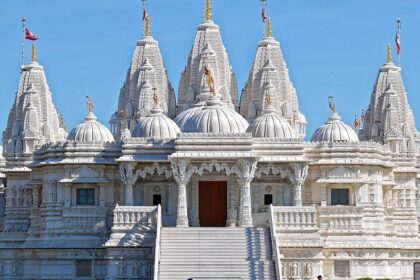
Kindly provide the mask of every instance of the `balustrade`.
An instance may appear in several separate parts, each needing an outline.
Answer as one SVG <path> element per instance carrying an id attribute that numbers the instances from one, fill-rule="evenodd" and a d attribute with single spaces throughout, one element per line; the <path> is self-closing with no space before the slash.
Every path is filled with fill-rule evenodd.
<path id="1" fill-rule="evenodd" d="M 63 208 L 63 215 L 64 229 L 69 230 L 80 230 L 89 231 L 94 230 L 94 231 L 102 229 L 106 227 L 106 208 L 100 207 L 73 207 L 69 208 Z"/>
<path id="2" fill-rule="evenodd" d="M 317 212 L 315 207 L 295 207 L 293 206 L 287 207 L 281 206 L 283 207 L 273 207 L 273 215 L 276 228 L 280 231 L 313 230 L 317 230 Z"/>
<path id="3" fill-rule="evenodd" d="M 329 206 L 325 207 L 319 207 L 319 214 L 320 226 L 321 230 L 328 231 L 357 231 L 362 230 L 363 207 L 349 206 Z"/>
<path id="4" fill-rule="evenodd" d="M 131 228 L 135 226 L 143 226 L 148 227 L 155 228 L 157 223 L 157 214 L 156 207 L 147 207 L 125 206 L 117 206 L 114 211 L 114 224 L 113 228 L 127 229 Z"/>

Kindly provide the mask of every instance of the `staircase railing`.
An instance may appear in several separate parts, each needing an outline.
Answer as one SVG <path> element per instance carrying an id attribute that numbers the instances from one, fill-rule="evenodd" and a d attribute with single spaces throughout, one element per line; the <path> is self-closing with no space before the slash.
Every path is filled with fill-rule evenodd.
<path id="1" fill-rule="evenodd" d="M 280 280 L 282 279 L 281 266 L 280 261 L 281 263 L 280 256 L 280 250 L 279 245 L 277 241 L 276 224 L 274 217 L 274 209 L 272 204 L 270 205 L 269 214 L 269 221 L 271 237 L 271 241 L 273 254 L 273 258 L 275 263 L 276 279 Z"/>
<path id="2" fill-rule="evenodd" d="M 160 251 L 161 235 L 162 222 L 161 213 L 161 207 L 162 206 L 158 205 L 157 210 L 157 216 L 156 235 L 156 239 L 155 246 L 154 251 L 155 249 L 154 256 L 154 275 L 153 279 L 156 280 L 158 280 L 159 272 Z"/>

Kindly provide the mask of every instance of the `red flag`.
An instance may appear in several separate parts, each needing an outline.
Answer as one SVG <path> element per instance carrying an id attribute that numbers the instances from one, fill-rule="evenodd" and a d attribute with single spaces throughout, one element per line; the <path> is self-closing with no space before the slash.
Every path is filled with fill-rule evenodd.
<path id="1" fill-rule="evenodd" d="M 38 40 L 38 37 L 37 37 L 31 32 L 27 29 L 25 31 L 25 39 L 29 40 L 34 41 Z"/>
<path id="2" fill-rule="evenodd" d="M 262 20 L 264 24 L 267 19 L 266 10 L 264 7 L 262 10 Z"/>
<path id="3" fill-rule="evenodd" d="M 395 40 L 396 44 L 396 47 L 397 55 L 400 55 L 401 49 L 400 43 L 400 39 L 399 32 L 398 33 L 397 31 Z"/>
<path id="4" fill-rule="evenodd" d="M 149 17 L 147 12 L 146 9 L 144 9 L 143 14 L 143 19 L 141 20 L 146 21 L 148 18 Z"/>
<path id="5" fill-rule="evenodd" d="M 354 125 L 353 123 L 353 125 L 356 130 L 359 126 L 360 124 L 360 123 L 358 119 L 357 120 L 357 115 L 355 115 Z"/>
<path id="6" fill-rule="evenodd" d="M 362 108 L 361 121 L 364 122 L 366 117 L 365 112 L 364 108 L 363 110 Z"/>

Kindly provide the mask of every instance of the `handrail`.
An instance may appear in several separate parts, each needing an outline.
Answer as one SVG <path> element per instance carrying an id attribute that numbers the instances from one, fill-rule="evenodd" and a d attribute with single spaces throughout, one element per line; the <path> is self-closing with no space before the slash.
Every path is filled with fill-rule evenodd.
<path id="1" fill-rule="evenodd" d="M 270 204 L 269 213 L 270 216 L 269 221 L 271 237 L 271 241 L 273 254 L 273 258 L 275 262 L 276 276 L 277 279 L 280 280 L 282 279 L 281 269 L 280 264 L 281 260 L 280 259 L 280 251 L 279 246 L 277 240 L 276 228 L 276 224 L 274 218 L 273 204 Z"/>
<path id="2" fill-rule="evenodd" d="M 155 249 L 154 260 L 154 276 L 153 278 L 154 280 L 158 280 L 159 270 L 160 251 L 161 231 L 162 226 L 161 217 L 161 208 L 160 203 L 157 208 L 157 214 L 156 233 L 156 237 L 155 246 L 154 251 Z"/>

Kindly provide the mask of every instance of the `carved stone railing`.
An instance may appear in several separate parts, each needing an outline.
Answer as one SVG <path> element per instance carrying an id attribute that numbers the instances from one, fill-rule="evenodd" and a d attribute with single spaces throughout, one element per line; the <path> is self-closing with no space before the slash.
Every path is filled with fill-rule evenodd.
<path id="1" fill-rule="evenodd" d="M 109 240 L 106 244 L 107 247 L 134 247 L 143 246 L 154 247 L 156 240 L 156 229 L 157 231 L 159 217 L 158 212 L 158 207 L 154 206 L 153 207 L 135 206 L 119 206 L 117 205 L 114 211 L 114 219 L 111 236 Z"/>
<path id="2" fill-rule="evenodd" d="M 63 226 L 65 230 L 70 231 L 75 231 L 73 230 L 82 231 L 100 231 L 106 229 L 106 219 L 107 209 L 104 207 L 100 207 L 94 206 L 92 207 L 71 207 L 63 209 Z"/>
<path id="3" fill-rule="evenodd" d="M 273 207 L 272 212 L 273 218 L 276 225 L 276 230 L 280 232 L 284 232 L 291 231 L 295 232 L 298 231 L 317 231 L 317 212 L 315 207 L 307 206 L 300 207 L 290 206 L 279 206 L 277 207 Z"/>
<path id="4" fill-rule="evenodd" d="M 329 206 L 325 207 L 318 207 L 319 212 L 320 230 L 322 232 L 329 232 L 327 233 L 336 232 L 340 232 L 344 231 L 349 232 L 358 232 L 362 230 L 363 207 L 349 206 Z"/>
<path id="5" fill-rule="evenodd" d="M 156 234 L 156 238 L 154 250 L 155 251 L 154 262 L 154 275 L 153 280 L 158 280 L 159 274 L 160 251 L 161 233 L 162 224 L 161 217 L 161 207 L 162 206 L 158 205 L 157 211 L 157 215 Z"/>
<path id="6" fill-rule="evenodd" d="M 273 254 L 273 259 L 275 263 L 276 275 L 276 279 L 280 280 L 282 279 L 281 274 L 282 276 L 281 266 L 280 261 L 281 263 L 280 256 L 280 247 L 278 243 L 277 238 L 276 224 L 274 216 L 274 208 L 271 204 L 269 210 L 270 217 L 269 215 L 269 222 L 271 237 L 272 250 Z"/>

